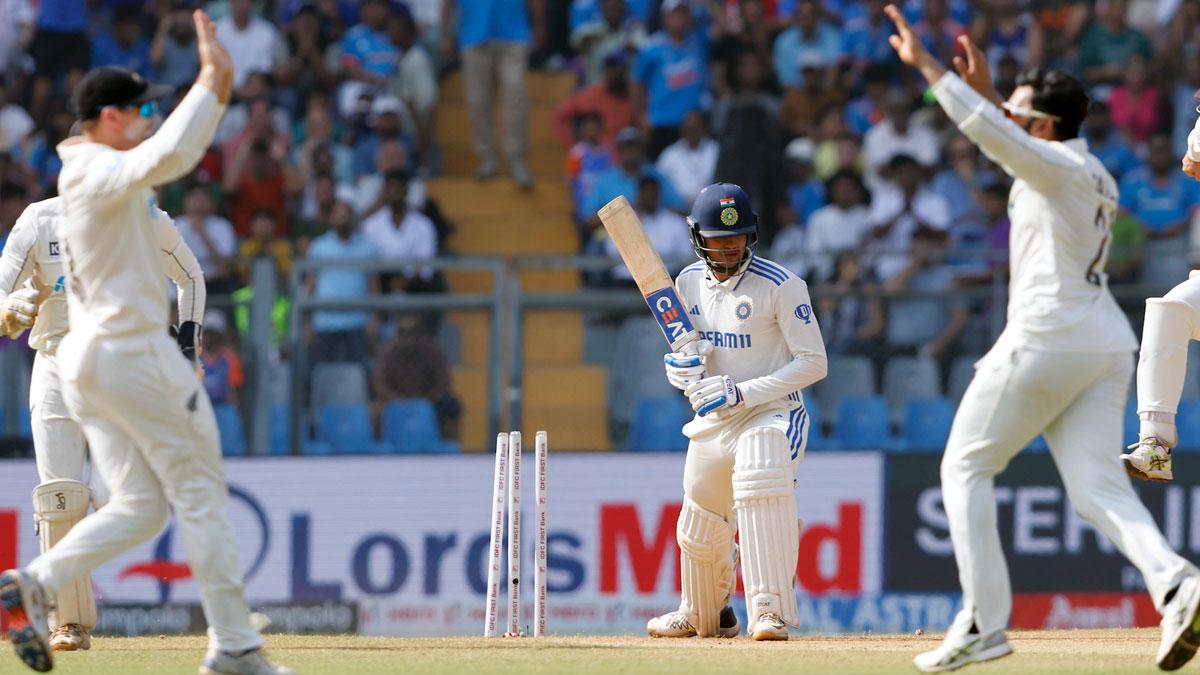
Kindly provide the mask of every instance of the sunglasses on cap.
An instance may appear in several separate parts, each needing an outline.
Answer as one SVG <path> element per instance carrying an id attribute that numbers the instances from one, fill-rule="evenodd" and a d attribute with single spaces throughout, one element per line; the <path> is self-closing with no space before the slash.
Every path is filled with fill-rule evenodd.
<path id="1" fill-rule="evenodd" d="M 1001 106 L 1007 117 L 1026 117 L 1040 119 L 1049 119 L 1060 123 L 1062 119 L 1058 116 L 1035 110 L 1029 107 L 1019 106 L 1006 101 Z"/>

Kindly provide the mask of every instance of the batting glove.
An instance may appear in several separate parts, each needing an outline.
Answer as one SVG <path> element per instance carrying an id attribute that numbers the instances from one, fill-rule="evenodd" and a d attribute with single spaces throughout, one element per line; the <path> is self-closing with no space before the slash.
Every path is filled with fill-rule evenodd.
<path id="1" fill-rule="evenodd" d="M 0 327 L 6 335 L 13 337 L 32 327 L 38 314 L 38 290 L 34 288 L 22 288 L 5 297 L 0 307 Z"/>
<path id="2" fill-rule="evenodd" d="M 177 330 L 172 326 L 171 334 L 176 340 L 183 354 L 190 362 L 194 363 L 198 361 L 198 355 L 200 351 L 202 329 L 200 324 L 190 321 L 186 321 L 181 323 Z"/>
<path id="3" fill-rule="evenodd" d="M 667 378 L 670 384 L 680 390 L 685 390 L 692 384 L 700 380 L 704 377 L 706 365 L 706 358 L 713 348 L 712 342 L 706 340 L 700 340 L 685 346 L 683 350 L 664 355 L 664 361 Z"/>
<path id="4" fill-rule="evenodd" d="M 689 386 L 685 391 L 693 409 L 699 416 L 704 416 L 708 413 L 738 406 L 743 400 L 740 390 L 730 377 L 721 375 L 702 379 Z"/>

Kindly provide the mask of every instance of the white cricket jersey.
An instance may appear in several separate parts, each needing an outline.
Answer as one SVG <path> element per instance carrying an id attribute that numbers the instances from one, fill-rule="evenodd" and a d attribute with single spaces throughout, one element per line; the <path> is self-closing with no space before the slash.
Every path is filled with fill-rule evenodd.
<path id="1" fill-rule="evenodd" d="M 1081 138 L 1056 143 L 1032 137 L 953 73 L 946 73 L 933 87 L 939 102 L 960 130 L 1015 179 L 1010 193 L 1008 211 L 1011 223 L 1008 321 L 1002 339 L 1040 350 L 1103 353 L 1137 350 L 1138 344 L 1128 321 L 1110 293 L 1105 272 L 1113 225 L 1118 209 L 1118 191 L 1116 182 Z"/>
<path id="2" fill-rule="evenodd" d="M 805 282 L 780 265 L 758 256 L 752 258 L 744 272 L 719 283 L 703 261 L 687 266 L 676 278 L 676 288 L 697 331 L 715 346 L 706 361 L 706 375 L 727 375 L 736 383 L 744 398 L 740 407 L 747 411 L 762 406 L 776 406 L 783 410 L 803 409 L 801 390 L 822 379 L 826 374 L 827 360 L 823 341 Z M 729 417 L 709 415 L 695 419 L 689 428 L 689 435 L 699 435 L 703 427 L 717 425 L 730 419 L 740 419 L 740 415 Z"/>
<path id="3" fill-rule="evenodd" d="M 24 210 L 14 226 L 0 256 L 0 300 L 32 277 L 42 286 L 51 288 L 52 292 L 41 304 L 29 341 L 32 348 L 52 354 L 68 329 L 63 263 L 59 238 L 60 225 L 63 217 L 61 197 L 56 197 L 31 204 Z M 195 257 L 166 213 L 158 210 L 153 221 L 168 275 L 176 285 L 179 321 L 201 322 L 205 308 L 206 292 L 202 270 Z"/>
<path id="4" fill-rule="evenodd" d="M 129 151 L 120 151 L 76 136 L 57 146 L 63 165 L 58 181 L 65 208 L 61 234 L 67 265 L 68 304 L 73 332 L 87 336 L 124 336 L 164 330 L 168 322 L 168 302 L 161 289 L 165 271 L 156 221 L 160 217 L 152 187 L 180 178 L 194 167 L 207 148 L 224 110 L 214 93 L 202 85 L 195 85 L 153 136 Z"/>

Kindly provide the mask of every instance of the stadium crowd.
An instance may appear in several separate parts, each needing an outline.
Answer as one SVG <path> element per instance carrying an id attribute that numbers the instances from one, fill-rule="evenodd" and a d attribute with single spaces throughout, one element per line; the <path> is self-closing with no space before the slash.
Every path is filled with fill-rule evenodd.
<path id="1" fill-rule="evenodd" d="M 613 253 L 593 213 L 618 193 L 634 202 L 663 257 L 681 261 L 693 255 L 683 216 L 700 187 L 717 179 L 737 182 L 749 192 L 762 221 L 760 251 L 810 280 L 831 354 L 867 356 L 879 372 L 896 355 L 935 359 L 947 379 L 951 359 L 985 350 L 992 299 L 923 293 L 989 285 L 1005 276 L 1007 178 L 956 131 L 886 42 L 892 28 L 876 0 L 216 0 L 206 4 L 235 63 L 235 98 L 208 154 L 191 176 L 159 195 L 205 268 L 212 297 L 232 301 L 207 319 L 209 389 L 215 401 L 235 404 L 242 379 L 237 346 L 247 331 L 249 262 L 268 255 L 285 281 L 295 260 L 412 259 L 444 254 L 451 225 L 426 193 L 425 180 L 441 173 L 435 132 L 440 78 L 460 68 L 481 181 L 505 174 L 524 190 L 536 187 L 525 163 L 529 132 L 526 74 L 530 68 L 573 72 L 579 86 L 553 113 L 553 132 L 568 153 L 564 173 L 575 205 L 570 215 L 583 253 Z M 1177 171 L 1200 87 L 1200 0 L 911 0 L 900 4 L 930 49 L 946 62 L 962 52 L 955 39 L 967 33 L 984 49 L 1005 97 L 1028 66 L 1064 67 L 1083 78 L 1094 101 L 1084 134 L 1121 185 L 1122 216 L 1114 228 L 1109 272 L 1113 281 L 1167 286 L 1187 275 L 1199 186 Z M 53 196 L 60 162 L 54 150 L 75 119 L 66 102 L 74 84 L 89 66 L 120 65 L 184 91 L 197 67 L 188 0 L 0 0 L 0 241 L 29 202 Z M 314 363 L 374 361 L 369 384 L 376 406 L 396 397 L 435 400 L 443 435 L 454 439 L 458 409 L 433 320 L 353 311 L 317 312 L 307 327 Z M 440 274 L 425 268 L 383 275 L 335 267 L 302 280 L 319 300 L 445 290 Z M 858 292 L 878 288 L 919 294 L 884 304 Z M 600 286 L 628 283 L 619 269 L 587 279 Z M 287 331 L 287 298 L 276 310 L 279 336 Z M 500 139 L 493 130 L 493 107 L 501 113 Z"/>

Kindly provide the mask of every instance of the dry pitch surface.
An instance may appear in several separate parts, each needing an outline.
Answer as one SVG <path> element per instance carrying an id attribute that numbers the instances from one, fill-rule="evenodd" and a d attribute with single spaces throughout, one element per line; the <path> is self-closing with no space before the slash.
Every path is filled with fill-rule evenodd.
<path id="1" fill-rule="evenodd" d="M 641 637 L 569 637 L 542 639 L 500 639 L 464 638 L 420 639 L 337 636 L 272 636 L 267 641 L 273 657 L 304 675 L 330 674 L 463 673 L 594 673 L 607 675 L 633 673 L 806 673 L 915 673 L 910 664 L 913 654 L 936 645 L 938 636 L 795 637 L 788 643 L 755 643 L 744 638 L 735 640 L 653 640 Z M 973 675 L 1009 673 L 1159 673 L 1153 663 L 1159 637 L 1157 629 L 1016 632 L 1010 636 L 1016 653 L 993 663 L 971 666 L 966 672 Z M 164 638 L 97 638 L 92 651 L 59 655 L 54 673 L 83 675 L 195 674 L 203 653 L 203 637 Z M 32 673 L 13 657 L 9 645 L 0 641 L 0 674 Z M 1200 672 L 1200 658 L 1180 672 Z"/>

